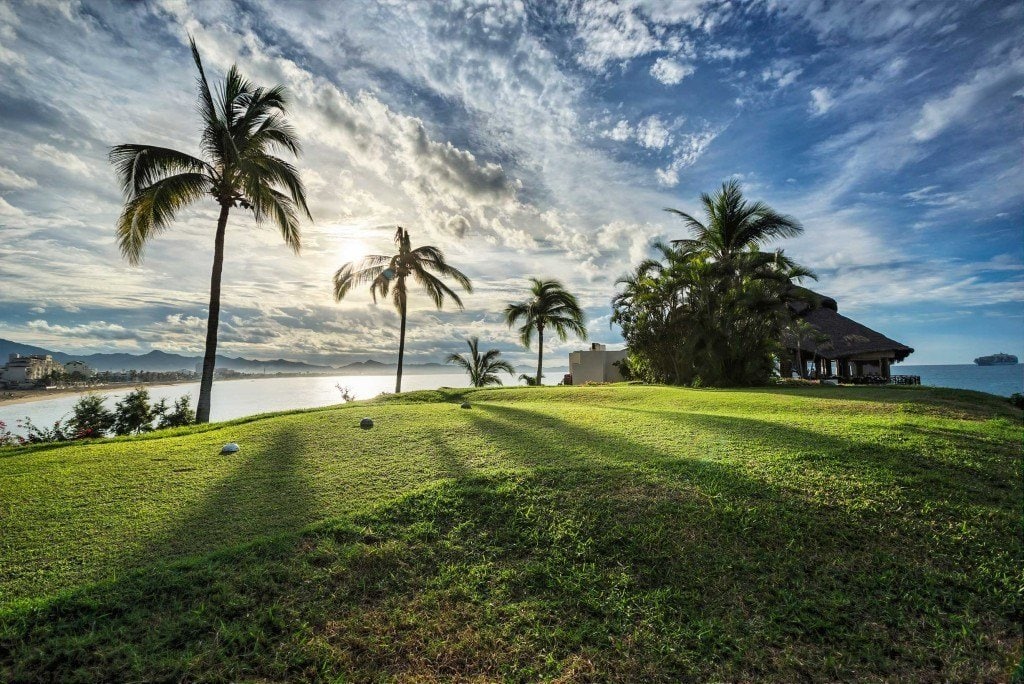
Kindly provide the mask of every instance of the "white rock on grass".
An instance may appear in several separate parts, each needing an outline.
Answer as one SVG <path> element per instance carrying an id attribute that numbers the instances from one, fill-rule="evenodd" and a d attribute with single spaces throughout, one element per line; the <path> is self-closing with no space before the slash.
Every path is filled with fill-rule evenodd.
<path id="1" fill-rule="evenodd" d="M 236 453 L 241 449 L 237 443 L 232 442 L 224 445 L 221 450 L 220 454 L 232 454 Z"/>

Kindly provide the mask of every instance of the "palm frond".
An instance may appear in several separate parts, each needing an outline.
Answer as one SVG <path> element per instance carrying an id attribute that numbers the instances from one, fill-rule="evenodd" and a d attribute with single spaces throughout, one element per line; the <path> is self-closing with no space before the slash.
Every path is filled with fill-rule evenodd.
<path id="1" fill-rule="evenodd" d="M 108 160 L 113 166 L 125 197 L 130 199 L 155 182 L 169 176 L 181 173 L 203 174 L 212 175 L 212 169 L 204 161 L 182 152 L 167 148 L 145 145 L 123 144 L 112 147 L 108 154 Z"/>
<path id="2" fill-rule="evenodd" d="M 210 189 L 210 179 L 202 173 L 184 173 L 161 179 L 143 189 L 125 204 L 115 229 L 120 252 L 131 264 L 136 265 L 141 262 L 145 245 L 152 236 L 166 228 L 173 220 L 177 211 L 206 195 Z"/>

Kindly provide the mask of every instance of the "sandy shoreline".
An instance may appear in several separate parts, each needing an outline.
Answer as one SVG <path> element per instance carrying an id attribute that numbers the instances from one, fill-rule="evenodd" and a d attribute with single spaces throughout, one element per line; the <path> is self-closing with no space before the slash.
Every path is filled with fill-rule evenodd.
<path id="1" fill-rule="evenodd" d="M 51 389 L 13 390 L 0 390 L 0 407 L 45 400 L 67 395 L 85 394 L 94 392 L 101 394 L 129 390 L 139 386 L 148 387 L 157 387 L 196 383 L 199 380 L 179 380 L 144 383 L 116 383 L 84 387 L 75 387 Z"/>

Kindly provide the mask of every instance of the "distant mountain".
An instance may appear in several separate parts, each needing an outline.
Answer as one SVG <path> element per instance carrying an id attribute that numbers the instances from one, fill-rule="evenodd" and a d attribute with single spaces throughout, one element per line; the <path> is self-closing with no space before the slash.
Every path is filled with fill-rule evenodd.
<path id="1" fill-rule="evenodd" d="M 203 361 L 201 356 L 187 356 L 155 350 L 139 355 L 124 353 L 69 354 L 0 338 L 0 367 L 4 364 L 12 353 L 24 355 L 43 355 L 48 354 L 61 363 L 78 360 L 99 371 L 111 371 L 132 370 L 162 372 L 185 370 L 193 371 Z M 249 373 L 327 373 L 374 374 L 387 372 L 395 368 L 396 364 L 385 364 L 372 359 L 351 363 L 340 367 L 311 364 L 283 359 L 257 360 L 217 355 L 217 368 Z M 424 364 L 406 364 L 405 369 L 411 373 L 424 372 L 435 372 L 450 368 L 444 364 L 428 363 Z"/>

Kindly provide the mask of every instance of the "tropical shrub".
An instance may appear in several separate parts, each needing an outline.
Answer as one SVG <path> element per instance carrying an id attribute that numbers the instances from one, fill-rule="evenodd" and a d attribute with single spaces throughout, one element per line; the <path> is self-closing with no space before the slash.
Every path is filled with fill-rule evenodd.
<path id="1" fill-rule="evenodd" d="M 97 394 L 88 394 L 81 397 L 74 406 L 72 418 L 67 423 L 75 439 L 79 439 L 105 436 L 107 432 L 113 428 L 115 419 L 114 414 L 104 406 L 105 397 Z"/>
<path id="2" fill-rule="evenodd" d="M 156 403 L 152 410 L 153 417 L 158 421 L 155 429 L 161 429 L 186 426 L 196 422 L 196 415 L 191 406 L 191 397 L 186 394 L 175 400 L 172 408 L 167 408 L 167 400 L 163 399 Z"/>
<path id="3" fill-rule="evenodd" d="M 503 384 L 498 373 L 503 371 L 515 376 L 515 369 L 509 362 L 500 359 L 501 352 L 496 349 L 489 350 L 482 354 L 479 351 L 479 338 L 475 336 L 466 340 L 471 353 L 467 356 L 452 353 L 446 358 L 446 363 L 458 365 L 466 371 L 473 387 L 483 387 Z"/>
<path id="4" fill-rule="evenodd" d="M 58 419 L 48 428 L 35 425 L 28 416 L 19 422 L 19 427 L 25 432 L 24 436 L 15 437 L 21 445 L 30 444 L 60 442 L 68 441 L 72 438 L 68 426 L 64 424 Z"/>
<path id="5" fill-rule="evenodd" d="M 4 421 L 0 420 L 0 447 L 17 445 L 19 441 L 9 429 Z"/>
<path id="6" fill-rule="evenodd" d="M 114 433 L 120 436 L 152 431 L 152 423 L 155 416 L 149 401 L 149 394 L 147 390 L 141 387 L 131 392 L 116 404 L 114 426 Z"/>

